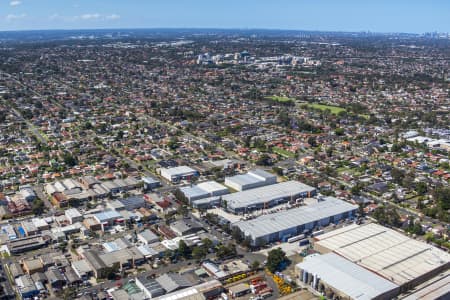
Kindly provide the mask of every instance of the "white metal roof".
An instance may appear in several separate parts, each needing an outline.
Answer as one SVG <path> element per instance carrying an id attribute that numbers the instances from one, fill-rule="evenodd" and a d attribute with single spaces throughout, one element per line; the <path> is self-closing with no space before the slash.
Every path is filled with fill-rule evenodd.
<path id="1" fill-rule="evenodd" d="M 302 263 L 297 264 L 296 267 L 316 275 L 323 281 L 334 288 L 344 293 L 354 299 L 362 300 L 367 299 L 372 299 L 378 296 L 398 288 L 397 285 L 353 263 L 342 257 L 333 253 L 329 253 L 324 255 L 314 255 L 305 257 Z"/>
<path id="2" fill-rule="evenodd" d="M 409 238 L 402 234 L 393 230 L 377 224 L 372 223 L 362 226 L 354 225 L 343 228 L 317 237 L 318 240 L 317 245 L 328 249 L 366 268 L 374 271 L 395 283 L 402 285 L 443 265 L 450 263 L 450 255 L 439 249 L 423 242 Z"/>
<path id="3" fill-rule="evenodd" d="M 215 181 L 208 181 L 206 182 L 205 182 L 197 184 L 197 187 L 201 188 L 201 189 L 210 193 L 227 190 L 227 188 L 221 184 Z"/>
<path id="4" fill-rule="evenodd" d="M 166 168 L 162 168 L 161 171 L 162 173 L 163 171 L 166 176 L 176 176 L 192 173 L 197 171 L 187 166 L 177 166 L 179 167 Z"/>
<path id="5" fill-rule="evenodd" d="M 316 189 L 312 187 L 297 181 L 288 181 L 284 182 L 270 185 L 252 189 L 223 196 L 222 199 L 227 202 L 228 207 L 233 208 L 245 207 L 262 203 L 269 202 L 273 200 L 291 196 L 302 193 L 307 192 L 311 192 Z"/>
<path id="6" fill-rule="evenodd" d="M 270 234 L 286 230 L 302 225 L 307 224 L 357 209 L 357 206 L 338 199 L 333 197 L 326 197 L 325 201 L 321 201 L 315 204 L 292 209 L 276 213 L 261 216 L 252 220 L 236 222 L 234 225 L 239 227 L 246 235 L 249 235 L 255 239 L 259 237 L 263 237 Z"/>

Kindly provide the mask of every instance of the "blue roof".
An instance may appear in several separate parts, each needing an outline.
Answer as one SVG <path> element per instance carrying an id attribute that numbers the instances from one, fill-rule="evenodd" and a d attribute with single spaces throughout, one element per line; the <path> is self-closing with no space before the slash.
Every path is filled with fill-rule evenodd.
<path id="1" fill-rule="evenodd" d="M 111 219 L 115 219 L 122 218 L 122 215 L 118 212 L 114 210 L 108 210 L 98 213 L 97 212 L 94 216 L 101 222 L 107 221 Z"/>
<path id="2" fill-rule="evenodd" d="M 24 228 L 19 226 L 18 229 L 20 235 L 22 236 L 26 236 L 25 230 L 23 229 Z"/>

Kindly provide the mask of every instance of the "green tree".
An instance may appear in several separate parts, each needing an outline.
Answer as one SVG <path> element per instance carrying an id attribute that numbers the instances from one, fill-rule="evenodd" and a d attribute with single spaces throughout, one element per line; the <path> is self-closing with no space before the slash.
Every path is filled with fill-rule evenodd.
<path id="1" fill-rule="evenodd" d="M 69 152 L 65 152 L 63 155 L 63 160 L 66 165 L 70 167 L 72 167 L 78 164 L 78 162 L 76 158 L 70 153 Z"/>
<path id="2" fill-rule="evenodd" d="M 205 237 L 202 241 L 203 247 L 207 250 L 213 247 L 213 243 L 210 239 L 206 238 Z"/>
<path id="3" fill-rule="evenodd" d="M 268 154 L 262 154 L 256 162 L 256 165 L 263 166 L 269 166 L 273 165 L 273 162 L 271 158 Z"/>
<path id="4" fill-rule="evenodd" d="M 393 179 L 393 182 L 398 184 L 402 184 L 404 179 L 405 175 L 403 171 L 397 168 L 393 168 L 391 171 L 391 175 Z"/>
<path id="5" fill-rule="evenodd" d="M 34 199 L 32 206 L 32 210 L 35 215 L 41 215 L 44 211 L 45 207 L 44 202 L 40 199 L 36 199 L 35 201 Z"/>
<path id="6" fill-rule="evenodd" d="M 254 260 L 256 261 L 253 261 L 251 265 L 251 269 L 252 271 L 256 271 L 258 270 L 260 266 L 260 262 L 258 260 Z"/>
<path id="7" fill-rule="evenodd" d="M 415 191 L 420 195 L 425 195 L 427 193 L 428 189 L 428 187 L 426 183 L 424 182 L 418 182 L 415 186 Z"/>
<path id="8" fill-rule="evenodd" d="M 345 133 L 343 128 L 336 128 L 335 130 L 335 134 L 338 136 L 343 136 L 344 134 Z"/>
<path id="9" fill-rule="evenodd" d="M 282 264 L 287 261 L 286 253 L 280 248 L 277 248 L 270 251 L 269 250 L 267 261 L 267 265 L 266 265 L 269 271 L 273 273 L 279 270 Z"/>
<path id="10" fill-rule="evenodd" d="M 207 252 L 204 247 L 196 246 L 195 246 L 192 251 L 192 256 L 193 258 L 198 260 L 201 259 L 206 256 Z"/>
<path id="11" fill-rule="evenodd" d="M 188 246 L 187 245 L 184 240 L 180 240 L 179 242 L 179 246 L 178 251 L 181 256 L 185 258 L 188 258 L 190 254 L 190 250 Z"/>
<path id="12" fill-rule="evenodd" d="M 384 225 L 394 226 L 396 227 L 400 226 L 400 216 L 397 211 L 395 207 L 391 206 L 386 207 L 384 206 L 380 206 L 375 209 L 372 216 L 381 224 Z"/>

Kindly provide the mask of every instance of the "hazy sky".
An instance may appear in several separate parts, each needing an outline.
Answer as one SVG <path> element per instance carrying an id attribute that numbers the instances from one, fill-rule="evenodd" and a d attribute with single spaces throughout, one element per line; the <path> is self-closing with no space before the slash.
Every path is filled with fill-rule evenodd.
<path id="1" fill-rule="evenodd" d="M 249 0 L 84 0 L 0 0 L 0 30 L 49 29 L 127 28 L 181 27 L 198 28 L 262 28 L 349 31 L 398 32 L 414 32 L 418 33 L 435 31 L 442 32 L 450 32 L 450 0 Z"/>

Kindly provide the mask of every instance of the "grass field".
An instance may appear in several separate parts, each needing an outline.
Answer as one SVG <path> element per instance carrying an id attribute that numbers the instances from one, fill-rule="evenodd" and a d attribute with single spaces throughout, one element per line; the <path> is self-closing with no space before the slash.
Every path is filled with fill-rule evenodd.
<path id="1" fill-rule="evenodd" d="M 346 111 L 346 109 L 340 107 L 328 105 L 321 104 L 315 103 L 311 103 L 313 104 L 307 104 L 308 107 L 316 109 L 324 110 L 328 109 L 330 110 L 332 114 L 337 114 L 343 111 Z"/>
<path id="2" fill-rule="evenodd" d="M 346 109 L 341 107 L 329 105 L 322 104 L 316 103 L 310 103 L 305 105 L 309 106 L 308 107 L 316 109 L 323 110 L 321 111 L 328 109 L 332 112 L 331 113 L 336 115 L 343 111 L 346 111 Z M 369 116 L 365 114 L 359 114 L 359 116 L 364 118 L 368 120 Z"/>
<path id="3" fill-rule="evenodd" d="M 295 157 L 295 153 L 294 153 L 290 151 L 285 150 L 278 147 L 274 147 L 273 146 L 272 151 L 275 153 L 288 158 L 291 158 Z"/>
<path id="4" fill-rule="evenodd" d="M 275 96 L 270 96 L 266 98 L 276 102 L 284 103 L 293 102 L 295 99 L 287 97 Z"/>

